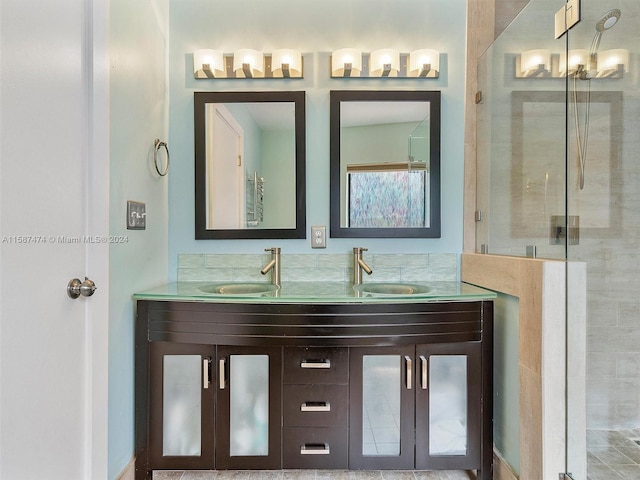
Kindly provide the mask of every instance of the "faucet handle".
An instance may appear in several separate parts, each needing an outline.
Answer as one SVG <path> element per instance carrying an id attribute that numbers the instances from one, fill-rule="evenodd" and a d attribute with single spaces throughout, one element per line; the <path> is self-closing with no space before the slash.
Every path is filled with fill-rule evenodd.
<path id="1" fill-rule="evenodd" d="M 365 251 L 368 251 L 368 248 L 362 247 L 354 247 L 352 252 L 356 254 L 361 253 Z"/>
<path id="2" fill-rule="evenodd" d="M 273 254 L 278 254 L 281 252 L 281 248 L 279 247 L 272 247 L 270 248 L 265 248 L 265 252 L 270 252 Z"/>

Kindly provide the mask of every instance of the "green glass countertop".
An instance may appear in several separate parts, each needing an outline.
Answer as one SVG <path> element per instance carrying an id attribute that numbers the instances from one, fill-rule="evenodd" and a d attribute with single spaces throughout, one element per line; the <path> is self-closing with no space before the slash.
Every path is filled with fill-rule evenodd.
<path id="1" fill-rule="evenodd" d="M 179 282 L 167 284 L 156 288 L 133 294 L 135 300 L 178 301 L 240 303 L 413 303 L 444 301 L 490 300 L 496 298 L 496 293 L 470 284 L 459 282 L 413 282 L 405 284 L 398 282 L 372 282 L 363 284 L 367 288 L 382 285 L 402 286 L 406 285 L 422 287 L 416 290 L 420 293 L 369 293 L 355 290 L 351 284 L 340 282 L 285 282 L 276 291 L 264 293 L 210 293 L 223 286 L 243 285 L 243 282 Z M 253 282 L 247 282 L 253 285 L 259 285 Z M 393 291 L 404 290 L 400 288 Z"/>

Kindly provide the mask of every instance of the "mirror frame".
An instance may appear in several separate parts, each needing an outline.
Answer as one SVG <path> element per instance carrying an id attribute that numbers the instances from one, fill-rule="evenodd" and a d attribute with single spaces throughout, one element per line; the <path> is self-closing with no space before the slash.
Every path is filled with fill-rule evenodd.
<path id="1" fill-rule="evenodd" d="M 306 142 L 305 131 L 306 127 L 305 96 L 305 91 L 272 91 L 268 92 L 194 92 L 194 135 L 195 157 L 195 239 L 306 239 L 306 193 L 305 186 L 306 170 Z M 206 229 L 206 129 L 205 106 L 210 103 L 257 103 L 259 102 L 281 102 L 294 103 L 295 111 L 295 160 L 296 176 L 296 226 L 291 228 L 263 229 L 256 228 L 236 229 Z"/>
<path id="2" fill-rule="evenodd" d="M 441 91 L 341 91 L 330 91 L 330 237 L 349 238 L 441 238 L 440 166 L 441 96 Z M 359 102 L 357 101 L 376 102 L 383 102 L 422 101 L 429 102 L 430 154 L 430 183 L 429 198 L 430 226 L 423 228 L 356 228 L 342 227 L 340 223 L 340 159 L 341 146 L 340 141 L 341 133 L 340 129 L 341 107 L 341 102 Z"/>

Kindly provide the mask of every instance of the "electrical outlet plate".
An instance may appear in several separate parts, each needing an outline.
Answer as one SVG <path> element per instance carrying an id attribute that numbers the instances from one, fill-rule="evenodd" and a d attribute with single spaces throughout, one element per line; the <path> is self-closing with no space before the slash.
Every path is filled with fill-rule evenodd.
<path id="1" fill-rule="evenodd" d="M 131 201 L 127 201 L 127 230 L 142 230 L 146 229 L 146 207 L 145 203 L 141 202 Z"/>
<path id="2" fill-rule="evenodd" d="M 326 248 L 326 226 L 311 226 L 311 248 Z"/>

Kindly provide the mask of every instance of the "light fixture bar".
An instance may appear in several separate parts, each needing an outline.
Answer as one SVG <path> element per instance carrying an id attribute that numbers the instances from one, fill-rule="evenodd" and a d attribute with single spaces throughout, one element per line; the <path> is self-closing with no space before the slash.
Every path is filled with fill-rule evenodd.
<path id="1" fill-rule="evenodd" d="M 304 61 L 302 55 L 299 51 L 291 49 L 278 50 L 266 54 L 253 50 L 242 49 L 230 54 L 225 54 L 212 50 L 199 50 L 194 53 L 194 78 L 199 79 L 292 79 L 303 78 L 303 69 Z M 212 52 L 217 55 L 214 61 Z"/>
<path id="2" fill-rule="evenodd" d="M 435 79 L 439 78 L 439 51 L 428 49 L 418 50 L 408 53 L 401 53 L 393 49 L 382 49 L 367 53 L 363 53 L 355 49 L 346 48 L 333 51 L 330 58 L 330 77 L 335 78 L 424 78 Z"/>

